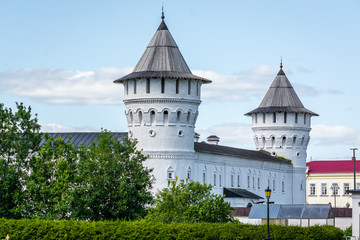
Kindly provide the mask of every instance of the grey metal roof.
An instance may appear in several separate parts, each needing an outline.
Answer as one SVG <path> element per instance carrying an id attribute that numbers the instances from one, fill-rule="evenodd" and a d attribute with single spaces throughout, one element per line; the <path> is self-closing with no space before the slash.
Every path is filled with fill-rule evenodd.
<path id="1" fill-rule="evenodd" d="M 57 138 L 61 137 L 62 139 L 67 140 L 71 138 L 70 142 L 75 145 L 79 146 L 83 145 L 90 146 L 92 142 L 97 142 L 98 140 L 97 138 L 100 133 L 101 132 L 52 132 L 48 132 L 46 133 L 50 135 L 57 139 Z M 127 137 L 127 132 L 110 132 L 110 136 L 118 138 L 121 142 L 122 137 Z M 41 146 L 44 142 L 44 137 L 41 143 L 41 144 Z"/>
<path id="2" fill-rule="evenodd" d="M 269 218 L 276 219 L 319 219 L 334 218 L 334 214 L 332 208 L 330 204 L 269 204 Z M 251 218 L 263 218 L 261 219 L 267 218 L 267 206 L 264 204 L 256 204 L 252 206 L 250 213 L 248 217 Z"/>
<path id="3" fill-rule="evenodd" d="M 253 160 L 263 160 L 267 161 L 291 164 L 291 160 L 286 160 L 282 158 L 271 156 L 270 153 L 269 153 L 262 151 L 249 150 L 224 146 L 211 144 L 195 142 L 194 145 L 194 150 L 197 152 L 201 153 L 205 153 L 221 155 L 236 157 L 241 158 Z"/>
<path id="4" fill-rule="evenodd" d="M 240 198 L 257 199 L 263 199 L 263 198 L 245 189 L 237 188 L 224 188 L 223 190 L 223 194 L 228 198 Z"/>
<path id="5" fill-rule="evenodd" d="M 258 108 L 245 114 L 246 115 L 250 115 L 254 113 L 261 113 L 282 112 L 308 113 L 315 116 L 319 115 L 305 108 L 301 102 L 290 82 L 286 76 L 281 66 L 280 70 L 271 85 L 269 89 L 261 103 Z"/>
<path id="6" fill-rule="evenodd" d="M 162 16 L 162 21 L 156 32 L 136 66 L 133 72 L 114 81 L 114 83 L 119 83 L 126 80 L 144 78 L 172 78 L 189 79 L 200 80 L 206 83 L 212 82 L 209 80 L 192 74 L 179 49 L 165 23 Z"/>

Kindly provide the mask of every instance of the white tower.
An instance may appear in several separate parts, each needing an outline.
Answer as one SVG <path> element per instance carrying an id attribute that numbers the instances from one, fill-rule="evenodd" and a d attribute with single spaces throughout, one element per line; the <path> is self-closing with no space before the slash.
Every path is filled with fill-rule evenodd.
<path id="1" fill-rule="evenodd" d="M 254 134 L 254 139 L 257 150 L 262 150 L 267 151 L 274 156 L 279 156 L 291 160 L 293 165 L 292 194 L 293 203 L 305 203 L 306 165 L 306 152 L 309 141 L 309 133 L 311 129 L 311 117 L 319 115 L 304 107 L 286 76 L 282 68 L 282 63 L 280 69 L 259 107 L 244 115 L 252 116 L 252 127 Z"/>
<path id="2" fill-rule="evenodd" d="M 200 103 L 200 91 L 202 83 L 210 83 L 211 81 L 192 74 L 169 31 L 164 21 L 164 14 L 162 14 L 162 21 L 159 27 L 132 73 L 113 81 L 124 85 L 124 101 L 126 108 L 125 113 L 128 122 L 129 136 L 138 140 L 138 149 L 142 149 L 144 154 L 149 157 L 145 164 L 154 169 L 153 173 L 156 178 L 155 190 L 167 187 L 169 180 L 173 180 L 177 175 L 180 179 L 191 178 L 191 171 L 194 171 L 194 130 Z"/>

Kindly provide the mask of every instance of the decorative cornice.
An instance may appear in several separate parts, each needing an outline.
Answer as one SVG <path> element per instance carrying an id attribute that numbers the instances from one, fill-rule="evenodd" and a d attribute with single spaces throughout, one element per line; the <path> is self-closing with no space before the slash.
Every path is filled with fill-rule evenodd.
<path id="1" fill-rule="evenodd" d="M 298 130 L 305 131 L 303 130 L 310 131 L 311 131 L 311 128 L 307 127 L 298 127 L 282 126 L 265 126 L 263 127 L 252 127 L 252 130 L 261 130 L 265 131 L 264 130 L 268 131 L 279 130 Z"/>
<path id="2" fill-rule="evenodd" d="M 135 103 L 188 103 L 198 105 L 200 105 L 201 101 L 202 100 L 197 100 L 178 98 L 136 98 L 132 99 L 125 99 L 123 100 L 124 104 Z"/>
<path id="3" fill-rule="evenodd" d="M 182 155 L 184 154 L 159 154 L 151 154 L 144 152 L 142 153 L 146 156 L 147 156 L 148 159 L 170 159 L 187 160 L 194 160 L 195 158 L 194 154 Z"/>

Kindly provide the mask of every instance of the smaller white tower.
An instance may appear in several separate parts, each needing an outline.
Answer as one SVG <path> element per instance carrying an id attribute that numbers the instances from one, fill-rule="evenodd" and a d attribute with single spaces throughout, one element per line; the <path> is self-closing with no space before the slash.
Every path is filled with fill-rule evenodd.
<path id="1" fill-rule="evenodd" d="M 267 151 L 273 155 L 283 157 L 292 161 L 293 167 L 293 177 L 292 181 L 293 189 L 293 203 L 305 203 L 306 159 L 306 152 L 310 137 L 309 133 L 311 129 L 311 117 L 319 115 L 304 107 L 286 76 L 281 62 L 280 70 L 258 108 L 244 115 L 252 116 L 252 127 L 254 134 L 254 139 L 257 150 L 262 150 Z"/>

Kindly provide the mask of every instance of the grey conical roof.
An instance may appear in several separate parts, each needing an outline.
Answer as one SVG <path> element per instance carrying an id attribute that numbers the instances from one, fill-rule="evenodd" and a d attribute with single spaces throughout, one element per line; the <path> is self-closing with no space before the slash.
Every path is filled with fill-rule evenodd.
<path id="1" fill-rule="evenodd" d="M 254 113 L 261 113 L 282 112 L 286 112 L 307 113 L 315 116 L 319 115 L 305 108 L 301 102 L 290 82 L 286 76 L 281 66 L 280 70 L 272 83 L 269 89 L 261 103 L 259 107 L 252 111 L 245 114 L 246 115 L 250 115 Z"/>
<path id="2" fill-rule="evenodd" d="M 144 78 L 159 78 L 163 77 L 168 78 L 172 78 L 189 79 L 200 80 L 206 83 L 210 83 L 211 81 L 207 79 L 193 75 L 190 70 L 164 21 L 164 16 L 162 16 L 162 22 L 147 47 L 132 73 L 129 74 L 114 81 L 116 84 L 126 80 Z"/>

